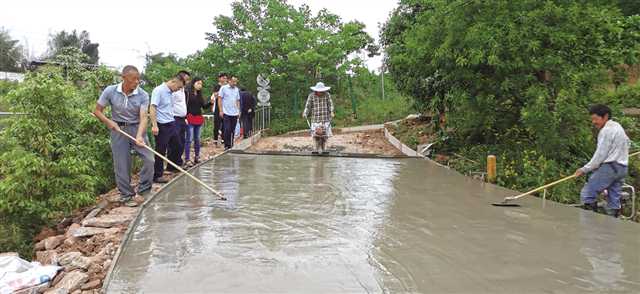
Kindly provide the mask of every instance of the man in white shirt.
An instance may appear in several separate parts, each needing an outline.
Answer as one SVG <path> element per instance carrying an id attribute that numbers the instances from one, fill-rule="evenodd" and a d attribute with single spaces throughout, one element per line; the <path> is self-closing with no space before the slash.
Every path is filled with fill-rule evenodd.
<path id="1" fill-rule="evenodd" d="M 189 72 L 182 70 L 177 75 L 183 80 L 184 87 L 177 91 L 172 93 L 173 114 L 176 127 L 177 138 L 176 143 L 170 144 L 168 147 L 168 158 L 173 162 L 180 166 L 183 166 L 184 162 L 182 158 L 184 151 L 184 147 L 186 143 L 186 136 L 187 124 L 186 120 L 187 112 L 186 96 L 184 90 L 186 86 L 190 83 L 191 77 Z M 173 172 L 178 172 L 172 165 L 167 166 L 167 170 Z"/>
<path id="2" fill-rule="evenodd" d="M 225 149 L 226 150 L 230 149 L 233 145 L 234 137 L 234 133 L 240 114 L 240 94 L 238 86 L 237 88 L 238 80 L 237 76 L 232 76 L 228 85 L 221 87 L 218 100 L 218 105 L 221 106 L 220 117 L 223 118 L 223 137 Z"/>
<path id="3" fill-rule="evenodd" d="M 581 192 L 581 200 L 583 203 L 583 208 L 598 211 L 596 196 L 605 190 L 608 192 L 606 213 L 618 218 L 621 207 L 620 198 L 623 181 L 627 174 L 630 141 L 621 125 L 611 119 L 611 110 L 605 105 L 597 104 L 589 108 L 593 125 L 600 130 L 599 131 L 597 142 L 597 148 L 592 158 L 586 165 L 575 172 L 575 175 L 580 176 L 588 173 L 593 172 L 588 181 L 583 188 Z"/>

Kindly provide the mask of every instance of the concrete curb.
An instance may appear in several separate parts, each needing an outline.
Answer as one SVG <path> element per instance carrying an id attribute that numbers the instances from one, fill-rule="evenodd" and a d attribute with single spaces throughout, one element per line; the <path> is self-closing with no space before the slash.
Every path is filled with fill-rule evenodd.
<path id="1" fill-rule="evenodd" d="M 233 154 L 256 155 L 290 156 L 307 157 L 329 157 L 336 158 L 340 157 L 349 158 L 363 158 L 394 159 L 403 159 L 418 158 L 420 157 L 415 157 L 403 155 L 384 155 L 361 153 L 343 153 L 317 154 L 315 155 L 309 152 L 296 152 L 274 151 L 265 151 L 257 152 L 237 150 L 232 150 L 228 153 Z"/>
<path id="2" fill-rule="evenodd" d="M 355 127 L 351 127 L 339 128 L 336 133 L 347 133 L 362 132 L 380 130 L 384 128 L 384 124 L 377 124 L 375 125 L 368 125 Z"/>
<path id="3" fill-rule="evenodd" d="M 441 164 L 429 158 L 407 146 L 394 136 L 391 133 L 387 128 L 385 123 L 384 132 L 385 137 L 389 143 L 400 150 L 404 154 L 410 157 L 416 157 L 421 158 L 430 162 L 438 166 L 443 168 L 450 169 L 449 167 Z M 388 124 L 396 124 L 400 121 L 395 121 Z"/>
<path id="4" fill-rule="evenodd" d="M 396 138 L 391 134 L 385 126 L 384 131 L 384 133 L 385 137 L 389 143 L 398 149 L 404 154 L 408 156 L 425 158 L 424 156 L 401 142 L 400 140 Z"/>
<path id="5" fill-rule="evenodd" d="M 262 130 L 261 130 L 249 138 L 243 140 L 239 143 L 238 144 L 233 146 L 231 150 L 245 150 L 249 148 L 254 144 L 258 142 L 262 137 Z"/>

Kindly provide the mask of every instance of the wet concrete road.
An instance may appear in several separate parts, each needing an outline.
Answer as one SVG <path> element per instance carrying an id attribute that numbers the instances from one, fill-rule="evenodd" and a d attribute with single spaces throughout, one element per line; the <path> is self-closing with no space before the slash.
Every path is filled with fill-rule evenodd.
<path id="1" fill-rule="evenodd" d="M 369 159 L 235 155 L 227 154 L 195 171 L 197 176 L 221 190 L 230 198 L 228 202 L 217 201 L 185 176 L 169 187 L 143 212 L 142 218 L 116 267 L 108 289 L 109 293 L 461 293 L 640 293 L 640 225 L 533 198 L 524 199 L 520 208 L 495 207 L 490 204 L 514 192 L 474 181 L 419 159 Z"/>

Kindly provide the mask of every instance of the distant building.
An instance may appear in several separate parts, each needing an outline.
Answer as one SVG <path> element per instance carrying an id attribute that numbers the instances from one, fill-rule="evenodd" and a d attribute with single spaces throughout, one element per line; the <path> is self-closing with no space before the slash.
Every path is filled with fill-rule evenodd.
<path id="1" fill-rule="evenodd" d="M 22 73 L 6 72 L 0 71 L 0 80 L 4 80 L 18 82 L 22 82 L 24 79 L 24 74 Z"/>
<path id="2" fill-rule="evenodd" d="M 42 66 L 49 65 L 65 66 L 63 64 L 52 61 L 46 61 L 34 60 L 29 62 L 27 68 L 30 70 L 34 70 Z M 80 64 L 86 69 L 95 69 L 99 67 L 101 65 L 82 63 L 84 64 Z"/>

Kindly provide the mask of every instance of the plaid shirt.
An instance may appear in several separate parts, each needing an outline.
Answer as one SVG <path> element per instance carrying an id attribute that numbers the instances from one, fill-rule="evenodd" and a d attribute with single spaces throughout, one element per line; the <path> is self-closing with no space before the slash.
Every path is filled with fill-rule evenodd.
<path id="1" fill-rule="evenodd" d="M 334 106 L 330 95 L 327 91 L 323 96 L 317 96 L 313 93 L 309 94 L 307 101 L 305 106 L 304 113 L 307 117 L 311 114 L 311 122 L 314 123 L 329 122 L 331 119 L 331 115 L 334 111 Z"/>

